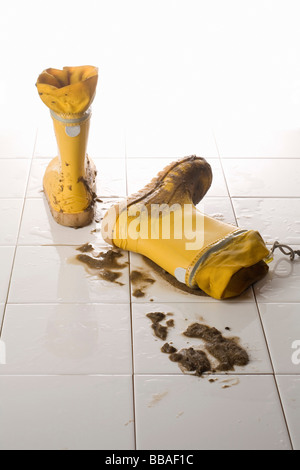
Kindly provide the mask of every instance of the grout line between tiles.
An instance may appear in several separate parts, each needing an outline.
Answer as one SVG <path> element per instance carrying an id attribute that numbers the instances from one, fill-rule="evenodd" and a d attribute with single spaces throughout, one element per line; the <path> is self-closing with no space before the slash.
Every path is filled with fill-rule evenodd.
<path id="1" fill-rule="evenodd" d="M 293 445 L 291 434 L 288 423 L 280 393 L 278 385 L 276 378 L 276 374 L 269 345 L 266 334 L 264 326 L 262 319 L 258 301 L 257 300 L 254 287 L 252 287 L 255 301 L 261 325 L 265 340 L 270 360 L 273 372 L 273 376 L 279 400 L 287 430 L 290 442 L 292 449 L 294 448 Z"/>
<path id="2" fill-rule="evenodd" d="M 219 148 L 214 131 L 213 129 L 212 132 L 214 140 L 217 150 L 219 156 L 219 160 L 221 168 L 225 183 L 227 191 L 230 201 L 231 206 L 235 221 L 237 227 L 239 226 L 235 210 L 231 196 L 225 173 L 224 168 L 220 154 Z"/>
<path id="3" fill-rule="evenodd" d="M 33 162 L 33 158 L 36 146 L 37 140 L 37 135 L 38 131 L 36 128 L 35 134 L 35 138 L 31 157 L 30 162 L 29 170 L 27 178 L 26 186 L 23 200 L 23 204 L 20 218 L 18 230 L 14 252 L 13 257 L 11 269 L 5 302 L 5 305 L 1 324 L 0 325 L 0 338 L 1 338 L 6 312 L 6 307 L 8 303 L 9 294 L 10 290 L 12 277 L 14 268 L 15 261 L 18 245 L 22 222 L 26 200 L 26 196 L 28 189 L 30 176 Z"/>
<path id="4" fill-rule="evenodd" d="M 128 251 L 128 259 L 129 263 L 128 268 L 129 282 L 128 286 L 129 290 L 129 303 L 130 313 L 131 335 L 131 345 L 132 367 L 132 402 L 133 410 L 134 432 L 134 449 L 137 450 L 137 438 L 136 415 L 136 409 L 135 386 L 135 373 L 134 350 L 134 340 L 133 317 L 132 301 L 131 292 L 131 280 L 130 276 L 131 270 L 131 255 Z M 127 150 L 127 146 L 126 133 L 125 136 L 124 150 L 125 154 L 125 167 L 126 189 L 126 196 L 128 197 L 129 186 L 128 181 L 128 163 Z"/>
<path id="5" fill-rule="evenodd" d="M 274 374 L 272 374 L 277 391 L 277 393 L 286 427 L 290 442 L 292 449 L 294 448 L 288 423 L 281 398 L 275 374 L 275 371 L 270 350 L 262 320 L 258 302 L 256 296 L 254 287 L 252 286 L 253 293 L 254 299 L 259 317 L 263 334 L 264 336 L 268 352 L 272 369 Z M 214 131 L 213 134 L 218 153 L 220 158 L 220 162 L 227 189 L 235 219 L 238 226 L 237 218 L 232 199 L 233 197 L 230 193 L 223 164 L 220 153 L 218 144 L 217 143 Z"/>

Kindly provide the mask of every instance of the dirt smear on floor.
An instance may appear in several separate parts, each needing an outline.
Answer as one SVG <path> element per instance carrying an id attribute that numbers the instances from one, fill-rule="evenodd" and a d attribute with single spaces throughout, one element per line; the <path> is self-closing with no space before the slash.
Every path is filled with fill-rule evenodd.
<path id="1" fill-rule="evenodd" d="M 225 338 L 220 331 L 215 328 L 199 323 L 192 323 L 183 334 L 190 338 L 197 338 L 202 339 L 205 343 L 205 348 L 213 357 L 217 359 L 218 364 L 215 370 L 218 371 L 230 371 L 234 370 L 234 366 L 246 366 L 249 362 L 248 352 L 239 345 L 236 338 Z"/>
<path id="2" fill-rule="evenodd" d="M 137 298 L 140 298 L 145 297 L 146 294 L 145 291 L 148 287 L 156 282 L 156 281 L 146 274 L 139 270 L 133 270 L 131 273 L 130 277 L 131 283 L 133 287 L 133 291 L 132 295 Z"/>
<path id="3" fill-rule="evenodd" d="M 106 251 L 97 252 L 95 248 L 90 242 L 81 246 L 76 250 L 81 253 L 75 257 L 76 261 L 81 263 L 87 268 L 89 272 L 96 273 L 99 278 L 103 280 L 123 286 L 124 284 L 117 280 L 122 276 L 122 270 L 128 266 L 127 262 L 121 264 L 121 259 L 123 255 L 122 251 L 117 249 L 110 249 Z"/>
<path id="4" fill-rule="evenodd" d="M 161 348 L 161 352 L 169 355 L 169 359 L 173 362 L 177 362 L 183 372 L 194 372 L 194 375 L 200 377 L 205 373 L 225 372 L 234 371 L 235 366 L 246 367 L 250 360 L 247 352 L 239 343 L 239 338 L 225 338 L 220 331 L 213 327 L 200 323 L 191 323 L 183 333 L 183 335 L 189 338 L 194 338 L 202 340 L 204 344 L 203 348 L 197 347 L 190 347 L 179 350 L 170 342 L 165 342 Z M 152 328 L 156 337 L 164 341 L 166 341 L 170 327 L 174 328 L 175 324 L 174 319 L 166 321 L 167 314 L 160 312 L 151 312 L 146 315 L 152 322 Z M 224 389 L 230 387 L 239 383 L 238 379 L 228 379 L 228 383 L 223 386 Z M 208 354 L 217 361 L 217 365 L 213 366 Z M 210 383 L 214 383 L 217 379 L 211 379 Z M 161 324 L 164 320 L 165 324 Z"/>

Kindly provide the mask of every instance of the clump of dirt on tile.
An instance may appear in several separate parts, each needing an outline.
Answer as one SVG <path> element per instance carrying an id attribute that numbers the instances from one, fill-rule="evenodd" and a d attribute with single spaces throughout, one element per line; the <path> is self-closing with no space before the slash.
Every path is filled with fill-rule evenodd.
<path id="1" fill-rule="evenodd" d="M 160 339 L 165 340 L 166 340 L 168 333 L 168 328 L 165 326 L 161 325 L 161 321 L 165 320 L 166 315 L 164 313 L 160 312 L 151 312 L 153 313 L 148 313 L 146 316 L 152 321 L 152 325 L 151 325 L 155 335 L 156 336 Z"/>
<path id="2" fill-rule="evenodd" d="M 208 295 L 201 290 L 199 289 L 193 289 L 189 287 L 183 283 L 179 282 L 177 279 L 148 258 L 143 256 L 143 258 L 147 265 L 156 273 L 163 279 L 168 282 L 171 286 L 184 292 L 187 293 L 198 296 L 204 297 L 208 297 Z"/>
<path id="3" fill-rule="evenodd" d="M 96 270 L 99 277 L 104 280 L 112 283 L 116 283 L 120 285 L 124 285 L 117 281 L 121 276 L 122 274 L 120 271 L 126 267 L 127 267 L 127 263 L 120 263 L 120 259 L 123 256 L 121 250 L 115 249 L 111 249 L 105 252 L 96 253 L 93 244 L 87 243 L 76 249 L 82 253 L 76 256 L 76 260 L 93 270 Z"/>
<path id="4" fill-rule="evenodd" d="M 190 347 L 179 350 L 167 341 L 161 348 L 161 352 L 169 355 L 169 359 L 173 362 L 177 362 L 183 371 L 194 372 L 194 375 L 201 377 L 205 372 L 227 371 L 234 370 L 234 366 L 246 366 L 249 362 L 249 357 L 247 351 L 240 346 L 237 338 L 225 338 L 220 331 L 213 327 L 198 323 L 192 323 L 186 330 L 183 335 L 190 338 L 195 338 L 203 340 L 205 344 L 204 350 L 199 348 Z M 145 315 L 151 320 L 154 333 L 159 339 L 165 341 L 168 334 L 168 328 L 173 328 L 175 324 L 173 319 L 169 319 L 165 326 L 161 324 L 171 313 L 166 314 L 162 312 L 152 312 Z M 207 352 L 218 361 L 217 367 L 213 368 L 209 358 L 208 359 Z M 228 388 L 238 383 L 225 384 L 223 388 Z M 219 379 L 210 379 L 210 384 L 215 382 Z"/>
<path id="5" fill-rule="evenodd" d="M 162 346 L 161 350 L 163 353 L 168 354 L 172 354 L 177 352 L 177 349 L 169 344 L 170 343 L 166 343 Z"/>
<path id="6" fill-rule="evenodd" d="M 201 350 L 197 350 L 193 348 L 184 349 L 177 352 L 170 354 L 169 358 L 172 362 L 176 362 L 180 364 L 184 369 L 191 372 L 195 372 L 195 375 L 200 377 L 206 372 L 211 371 L 211 365 L 209 360 L 205 352 Z"/>
<path id="7" fill-rule="evenodd" d="M 198 323 L 192 323 L 183 334 L 188 337 L 202 339 L 206 345 L 206 349 L 211 355 L 217 359 L 219 363 L 216 370 L 221 371 L 227 371 L 234 370 L 234 366 L 246 366 L 249 362 L 249 357 L 247 351 L 240 346 L 235 338 L 224 338 L 221 332 L 215 328 Z"/>
<path id="8" fill-rule="evenodd" d="M 146 274 L 141 271 L 137 270 L 135 270 L 131 272 L 130 279 L 132 284 L 134 288 L 133 293 L 132 295 L 137 298 L 140 298 L 145 297 L 145 290 L 151 285 L 155 283 L 155 280 L 150 277 Z"/>

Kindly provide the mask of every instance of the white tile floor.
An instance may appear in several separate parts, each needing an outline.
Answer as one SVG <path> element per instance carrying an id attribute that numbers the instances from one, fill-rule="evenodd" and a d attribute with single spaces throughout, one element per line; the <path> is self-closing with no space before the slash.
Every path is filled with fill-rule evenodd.
<path id="1" fill-rule="evenodd" d="M 100 249 L 105 245 L 99 233 L 100 221 L 82 230 L 65 229 L 53 222 L 42 192 L 42 176 L 49 158 L 34 158 L 35 143 L 32 139 L 32 159 L 2 158 L 0 164 L 7 191 L 0 194 L 0 210 L 3 222 L 0 231 L 0 317 L 2 321 L 1 344 L 5 346 L 5 357 L 0 366 L 0 449 L 206 449 L 282 449 L 299 448 L 299 387 L 300 363 L 291 360 L 298 355 L 293 347 L 300 338 L 300 304 L 299 287 L 300 259 L 292 263 L 278 252 L 268 276 L 238 299 L 224 302 L 183 293 L 158 277 L 138 254 L 130 254 L 128 267 L 122 273 L 122 285 L 112 285 L 87 272 L 82 265 L 73 264 L 77 246 L 90 241 Z M 211 190 L 201 207 L 209 214 L 229 222 L 260 229 L 269 243 L 276 239 L 300 244 L 297 215 L 299 204 L 298 160 L 287 160 L 288 168 L 281 159 L 223 159 L 222 149 L 218 158 L 208 157 L 216 176 Z M 225 332 L 230 327 L 231 335 L 240 337 L 252 360 L 246 368 L 236 368 L 232 375 L 218 374 L 214 383 L 209 383 L 209 377 L 199 378 L 185 374 L 160 351 L 161 341 L 154 337 L 147 314 L 152 311 L 172 312 L 175 325 L 168 338 L 180 348 L 189 344 L 181 334 L 188 323 L 200 320 Z M 142 186 L 172 159 L 168 157 L 126 157 L 125 151 L 117 159 L 95 158 L 99 173 L 98 192 L 104 202 L 98 204 L 98 218 L 115 199 Z M 142 269 L 157 282 L 147 287 L 144 298 L 133 298 L 128 272 Z M 280 185 L 278 180 L 285 171 L 293 173 L 290 180 Z M 272 174 L 273 179 L 265 184 L 261 172 Z M 7 163 L 8 172 L 4 178 Z"/>
<path id="2" fill-rule="evenodd" d="M 128 265 L 122 272 L 122 286 L 108 284 L 75 263 L 76 247 L 91 240 L 101 249 L 104 244 L 99 232 L 101 214 L 118 198 L 137 190 L 171 160 L 194 153 L 207 158 L 213 167 L 214 182 L 202 206 L 206 212 L 222 220 L 259 230 L 269 244 L 278 239 L 300 249 L 300 65 L 299 0 L 284 1 L 196 0 L 125 0 L 84 0 L 85 22 L 81 0 L 53 0 L 46 18 L 38 0 L 11 0 L 2 5 L 0 18 L 1 62 L 4 72 L 0 76 L 0 226 L 0 450 L 129 449 L 300 449 L 300 259 L 292 263 L 278 252 L 267 277 L 236 300 L 224 302 L 182 293 L 157 276 L 139 255 L 123 255 Z M 57 151 L 51 120 L 33 85 L 43 68 L 88 64 L 99 66 L 100 78 L 92 117 L 89 151 L 98 168 L 98 194 L 104 202 L 98 204 L 97 221 L 83 230 L 62 228 L 53 222 L 41 191 L 44 169 Z M 146 313 L 159 310 L 174 314 L 175 326 L 169 333 L 175 345 L 187 344 L 181 334 L 187 322 L 198 319 L 240 338 L 252 359 L 247 367 L 214 376 L 215 382 L 185 374 L 160 351 L 161 341 L 154 337 Z M 129 274 L 138 268 L 148 272 L 156 282 L 148 287 L 143 298 L 133 297 Z M 80 31 L 80 40 L 70 44 L 70 30 L 65 20 L 76 31 Z"/>

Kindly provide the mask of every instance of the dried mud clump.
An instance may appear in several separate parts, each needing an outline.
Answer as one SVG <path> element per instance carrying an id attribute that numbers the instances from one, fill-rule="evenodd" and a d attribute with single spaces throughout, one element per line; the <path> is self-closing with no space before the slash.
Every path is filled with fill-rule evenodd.
<path id="1" fill-rule="evenodd" d="M 154 332 L 155 336 L 157 336 L 159 339 L 166 340 L 168 333 L 168 329 L 167 327 L 160 324 L 160 322 L 164 320 L 166 316 L 164 313 L 160 312 L 154 312 L 152 313 L 148 313 L 147 316 L 152 322 L 152 328 Z"/>
<path id="2" fill-rule="evenodd" d="M 211 365 L 204 351 L 200 350 L 196 350 L 193 348 L 189 348 L 187 349 L 183 349 L 170 355 L 169 358 L 172 362 L 177 362 L 181 364 L 187 371 L 194 371 L 196 376 L 202 376 L 202 374 L 211 370 Z"/>
<path id="3" fill-rule="evenodd" d="M 171 344 L 167 342 L 161 347 L 161 352 L 169 355 L 169 359 L 173 362 L 177 362 L 183 371 L 194 372 L 194 375 L 201 377 L 205 372 L 228 371 L 234 370 L 234 366 L 246 366 L 249 362 L 248 352 L 239 345 L 236 338 L 225 338 L 220 331 L 213 327 L 198 323 L 193 323 L 184 331 L 183 335 L 187 337 L 200 339 L 205 343 L 205 347 L 199 348 L 190 347 L 179 350 Z M 175 324 L 173 319 L 167 321 L 165 326 L 160 323 L 169 315 L 162 312 L 153 312 L 146 315 L 152 322 L 152 328 L 156 336 L 160 339 L 165 341 L 168 334 L 168 328 L 173 327 Z M 217 367 L 213 368 L 207 352 L 218 361 Z M 215 383 L 215 378 L 210 381 Z M 226 330 L 229 330 L 227 326 Z"/>
<path id="4" fill-rule="evenodd" d="M 185 336 L 192 338 L 198 338 L 203 340 L 206 344 L 206 350 L 220 362 L 215 370 L 222 371 L 229 371 L 234 369 L 234 366 L 246 366 L 249 362 L 249 357 L 247 351 L 237 344 L 236 340 L 231 338 L 224 338 L 221 332 L 215 328 L 210 327 L 199 323 L 191 324 L 184 333 Z"/>

